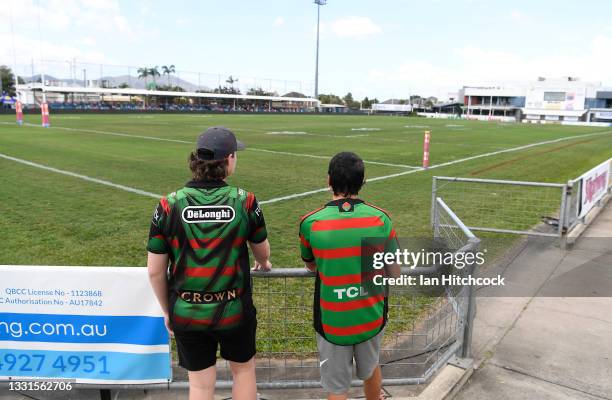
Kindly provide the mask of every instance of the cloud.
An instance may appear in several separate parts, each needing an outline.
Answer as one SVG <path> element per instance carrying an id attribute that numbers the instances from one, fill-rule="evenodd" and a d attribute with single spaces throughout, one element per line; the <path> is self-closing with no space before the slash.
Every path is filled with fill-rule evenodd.
<path id="1" fill-rule="evenodd" d="M 514 10 L 510 12 L 510 18 L 516 21 L 523 21 L 526 19 L 526 15 L 522 12 L 517 10 Z"/>
<path id="2" fill-rule="evenodd" d="M 96 41 L 93 37 L 89 36 L 86 36 L 82 38 L 77 42 L 79 43 L 86 46 L 90 46 L 91 47 L 96 45 Z"/>
<path id="3" fill-rule="evenodd" d="M 47 74 L 63 77 L 68 76 L 70 68 L 67 61 L 75 58 L 80 62 L 85 62 L 93 64 L 110 63 L 114 61 L 106 57 L 103 53 L 93 50 L 85 50 L 72 46 L 64 44 L 56 44 L 43 40 L 40 44 L 38 38 L 34 39 L 17 34 L 15 34 L 15 42 L 17 53 L 17 72 L 22 75 L 31 76 L 31 69 L 30 62 L 34 63 L 34 73 L 40 73 L 40 45 L 42 45 L 43 51 L 43 56 L 45 60 L 51 59 L 56 61 L 45 61 L 45 70 Z M 0 43 L 9 43 L 9 46 L 0 46 L 0 60 L 6 60 L 13 64 L 13 52 L 10 34 L 6 33 L 0 33 Z M 95 70 L 100 70 L 96 66 Z"/>
<path id="4" fill-rule="evenodd" d="M 612 71 L 609 67 L 612 63 L 612 37 L 600 34 L 585 42 L 581 48 L 567 49 L 563 52 L 552 51 L 535 56 L 527 56 L 507 51 L 486 49 L 474 46 L 465 46 L 454 49 L 444 62 L 437 64 L 428 59 L 407 60 L 394 66 L 371 69 L 368 75 L 369 84 L 373 87 L 386 88 L 402 91 L 430 93 L 435 90 L 455 90 L 464 85 L 475 85 L 498 84 L 533 81 L 539 76 L 554 78 L 569 76 L 576 76 L 585 81 L 612 83 Z"/>
<path id="5" fill-rule="evenodd" d="M 382 28 L 376 24 L 368 17 L 349 16 L 332 21 L 324 24 L 325 31 L 329 30 L 338 37 L 345 38 L 350 38 L 365 37 L 378 34 L 382 32 Z"/>
<path id="6" fill-rule="evenodd" d="M 273 24 L 274 27 L 279 27 L 284 25 L 285 24 L 285 20 L 282 16 L 278 16 L 274 19 Z"/>
<path id="7" fill-rule="evenodd" d="M 176 24 L 180 26 L 186 26 L 191 25 L 192 20 L 188 17 L 180 17 L 176 19 Z"/>
<path id="8" fill-rule="evenodd" d="M 124 15 L 117 0 L 50 0 L 42 2 L 31 0 L 9 0 L 12 4 L 7 7 L 0 7 L 0 20 L 8 20 L 11 13 L 15 27 L 22 31 L 29 31 L 37 36 L 39 15 L 43 37 L 48 32 L 74 33 L 75 28 L 85 28 L 92 32 L 117 33 L 130 36 L 134 34 L 127 19 Z"/>

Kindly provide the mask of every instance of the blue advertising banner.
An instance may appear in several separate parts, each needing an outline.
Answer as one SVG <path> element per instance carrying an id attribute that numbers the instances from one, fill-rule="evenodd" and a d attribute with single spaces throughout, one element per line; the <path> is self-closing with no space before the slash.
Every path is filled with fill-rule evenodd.
<path id="1" fill-rule="evenodd" d="M 43 379 L 74 379 L 76 383 L 127 384 L 164 383 L 172 380 L 169 338 L 164 325 L 163 316 L 148 282 L 146 268 L 29 266 L 0 266 L 0 274 L 3 278 L 0 283 L 0 379 L 38 378 Z"/>

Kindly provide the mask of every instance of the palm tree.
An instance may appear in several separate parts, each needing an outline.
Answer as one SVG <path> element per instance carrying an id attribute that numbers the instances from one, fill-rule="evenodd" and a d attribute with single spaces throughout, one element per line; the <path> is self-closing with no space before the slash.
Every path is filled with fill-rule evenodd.
<path id="1" fill-rule="evenodd" d="M 160 67 L 156 66 L 152 68 L 149 68 L 149 72 L 148 70 L 149 75 L 153 78 L 153 85 L 156 89 L 156 77 L 159 77 L 160 75 L 159 68 Z"/>
<path id="2" fill-rule="evenodd" d="M 149 73 L 150 71 L 148 67 L 142 67 L 137 70 L 139 79 L 142 78 L 145 80 L 145 89 L 147 89 L 147 78 L 149 75 Z M 144 99 L 144 107 L 146 110 L 147 101 L 147 97 L 145 94 Z"/>
<path id="3" fill-rule="evenodd" d="M 145 80 L 145 89 L 147 86 L 147 78 L 149 75 L 149 68 L 145 67 L 140 67 L 142 68 L 138 68 L 137 72 L 138 74 L 138 78 L 141 79 L 141 78 Z"/>
<path id="4" fill-rule="evenodd" d="M 170 86 L 170 75 L 176 72 L 175 70 L 175 66 L 174 65 L 166 66 L 165 65 L 161 67 L 162 69 L 162 73 L 165 75 L 167 75 L 168 86 Z"/>
<path id="5" fill-rule="evenodd" d="M 233 77 L 231 74 L 226 81 L 226 83 L 230 84 L 233 88 L 234 83 L 238 82 L 238 78 L 233 78 Z"/>

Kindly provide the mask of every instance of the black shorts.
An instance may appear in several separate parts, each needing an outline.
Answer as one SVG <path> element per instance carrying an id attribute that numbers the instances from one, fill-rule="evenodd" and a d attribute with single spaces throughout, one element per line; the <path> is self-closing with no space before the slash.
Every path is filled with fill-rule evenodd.
<path id="1" fill-rule="evenodd" d="M 225 331 L 208 332 L 198 331 L 175 331 L 175 338 L 179 359 L 179 365 L 189 371 L 199 371 L 215 365 L 218 345 L 220 345 L 220 354 L 223 359 L 230 361 L 242 363 L 249 361 L 256 353 L 256 329 L 257 323 L 256 318 L 249 318 L 244 324 L 236 328 Z"/>

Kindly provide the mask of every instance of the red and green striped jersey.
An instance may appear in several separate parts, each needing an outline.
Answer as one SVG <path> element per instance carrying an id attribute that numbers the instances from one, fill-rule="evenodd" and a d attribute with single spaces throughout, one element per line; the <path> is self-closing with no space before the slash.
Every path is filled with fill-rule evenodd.
<path id="1" fill-rule="evenodd" d="M 363 244 L 375 242 L 380 250 L 393 252 L 398 248 L 396 235 L 390 218 L 386 212 L 359 199 L 340 199 L 328 203 L 323 207 L 304 216 L 301 221 L 299 233 L 302 260 L 309 262 L 315 261 L 317 271 L 315 287 L 314 312 L 314 329 L 329 342 L 340 345 L 354 345 L 372 338 L 384 328 L 387 316 L 387 298 L 382 288 L 374 293 L 364 287 L 372 287 L 371 282 L 364 282 L 370 277 L 371 269 L 366 274 L 361 261 L 368 251 Z"/>
<path id="2" fill-rule="evenodd" d="M 260 243 L 268 237 L 263 214 L 253 193 L 227 185 L 224 181 L 212 182 L 191 181 L 183 188 L 161 199 L 152 219 L 147 249 L 151 252 L 169 255 L 168 281 L 171 319 L 174 329 L 186 331 L 199 330 L 209 331 L 234 328 L 240 325 L 249 318 L 254 318 L 255 310 L 252 299 L 249 256 L 246 242 Z"/>

